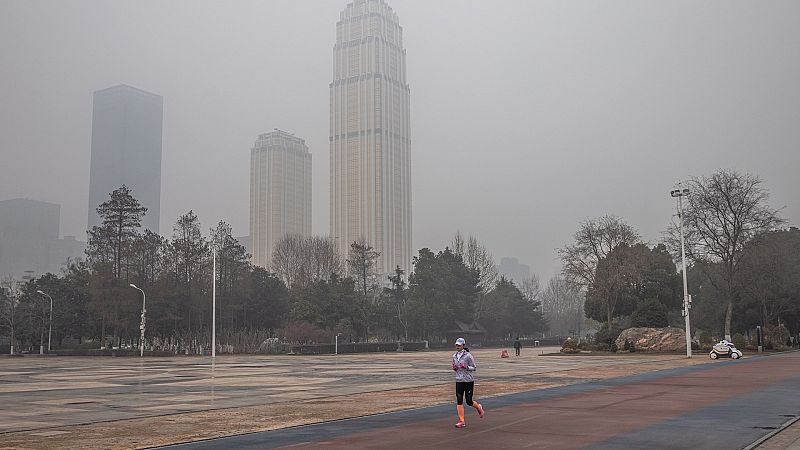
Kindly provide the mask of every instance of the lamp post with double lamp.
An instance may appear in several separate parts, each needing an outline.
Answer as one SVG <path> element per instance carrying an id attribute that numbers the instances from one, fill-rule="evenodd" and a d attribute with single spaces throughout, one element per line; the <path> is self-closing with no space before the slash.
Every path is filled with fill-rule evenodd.
<path id="1" fill-rule="evenodd" d="M 49 321 L 48 344 L 48 354 L 50 353 L 51 349 L 51 344 L 52 324 L 52 320 L 53 302 L 52 297 L 44 292 L 40 290 L 35 291 L 42 295 L 47 297 L 50 301 L 50 316 Z"/>
<path id="2" fill-rule="evenodd" d="M 143 357 L 144 343 L 144 339 L 146 319 L 146 296 L 144 291 L 136 286 L 136 285 L 131 283 L 129 286 L 134 288 L 138 290 L 142 293 L 143 299 L 140 328 L 140 357 Z"/>
<path id="3" fill-rule="evenodd" d="M 684 224 L 683 215 L 682 197 L 689 195 L 690 191 L 686 188 L 681 188 L 680 182 L 678 188 L 671 191 L 670 193 L 673 198 L 677 198 L 677 207 L 678 213 L 681 244 L 682 267 L 684 296 L 682 313 L 685 319 L 686 342 L 687 350 L 687 358 L 692 358 L 691 341 L 691 335 L 689 311 L 691 306 L 691 298 L 688 293 L 687 273 L 686 266 L 685 247 L 683 225 Z"/>

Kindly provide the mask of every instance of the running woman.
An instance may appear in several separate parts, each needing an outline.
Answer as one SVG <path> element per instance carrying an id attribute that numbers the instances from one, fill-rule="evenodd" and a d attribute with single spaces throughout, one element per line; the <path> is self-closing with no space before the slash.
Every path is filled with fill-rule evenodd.
<path id="1" fill-rule="evenodd" d="M 484 418 L 484 411 L 481 405 L 477 401 L 473 401 L 474 378 L 472 373 L 477 370 L 474 358 L 465 346 L 465 340 L 462 338 L 458 338 L 455 343 L 456 351 L 453 355 L 452 360 L 452 367 L 455 372 L 457 409 L 459 418 L 459 422 L 455 424 L 455 428 L 462 428 L 466 426 L 465 422 L 463 401 L 465 396 L 467 405 L 472 406 L 477 410 L 480 418 Z"/>

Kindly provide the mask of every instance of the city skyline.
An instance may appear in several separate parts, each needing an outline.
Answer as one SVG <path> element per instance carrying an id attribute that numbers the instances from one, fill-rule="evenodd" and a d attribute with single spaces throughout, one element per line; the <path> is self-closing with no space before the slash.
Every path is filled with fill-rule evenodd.
<path id="1" fill-rule="evenodd" d="M 477 236 L 497 259 L 515 255 L 545 280 L 560 268 L 555 250 L 569 242 L 581 221 L 607 214 L 619 215 L 639 230 L 646 241 L 658 242 L 676 210 L 669 192 L 677 181 L 727 168 L 760 175 L 771 194 L 770 202 L 793 224 L 800 224 L 800 180 L 792 172 L 800 163 L 800 130 L 795 125 L 800 119 L 800 63 L 794 56 L 800 33 L 793 20 L 800 12 L 797 2 L 778 1 L 766 6 L 744 2 L 609 3 L 601 6 L 523 1 L 477 2 L 404 0 L 390 5 L 402 20 L 405 47 L 411 56 L 407 70 L 413 92 L 413 251 L 423 247 L 442 250 L 457 230 Z M 23 197 L 62 204 L 61 234 L 86 238 L 93 91 L 123 82 L 165 96 L 160 229 L 167 235 L 178 217 L 191 209 L 198 214 L 205 232 L 221 219 L 231 223 L 236 235 L 248 234 L 249 149 L 255 135 L 274 126 L 294 131 L 313 149 L 328 149 L 334 26 L 346 2 L 241 1 L 234 4 L 195 2 L 112 4 L 101 2 L 28 2 L 11 0 L 0 6 L 0 36 L 6 44 L 0 53 L 8 63 L 0 68 L 0 165 L 6 169 L 0 180 L 0 199 Z M 314 235 L 329 235 L 329 160 L 323 156 L 315 160 L 313 193 Z"/>

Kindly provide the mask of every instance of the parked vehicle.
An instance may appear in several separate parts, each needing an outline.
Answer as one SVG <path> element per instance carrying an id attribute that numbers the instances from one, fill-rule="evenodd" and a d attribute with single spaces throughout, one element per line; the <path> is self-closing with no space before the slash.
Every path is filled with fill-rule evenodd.
<path id="1" fill-rule="evenodd" d="M 738 359 L 742 357 L 743 353 L 734 346 L 734 344 L 726 340 L 723 340 L 713 346 L 711 351 L 709 355 L 711 359 L 726 358 Z"/>

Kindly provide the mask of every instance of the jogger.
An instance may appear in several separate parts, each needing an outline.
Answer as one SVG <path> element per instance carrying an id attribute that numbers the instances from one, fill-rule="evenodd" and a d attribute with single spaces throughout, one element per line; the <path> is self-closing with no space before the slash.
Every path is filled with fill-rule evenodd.
<path id="1" fill-rule="evenodd" d="M 456 384 L 456 390 L 457 410 L 459 418 L 459 422 L 455 424 L 455 428 L 461 428 L 465 426 L 464 408 L 463 404 L 466 397 L 467 405 L 474 407 L 482 419 L 484 416 L 484 411 L 480 403 L 473 400 L 474 382 L 473 372 L 477 370 L 474 358 L 465 346 L 465 339 L 459 338 L 455 341 L 456 351 L 453 355 L 452 362 L 452 367 L 455 372 Z"/>

